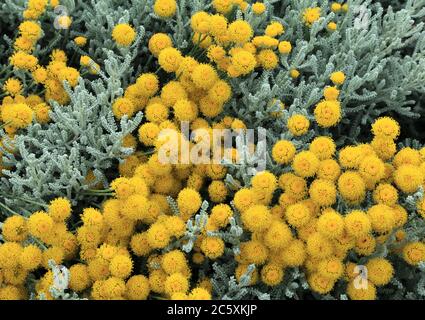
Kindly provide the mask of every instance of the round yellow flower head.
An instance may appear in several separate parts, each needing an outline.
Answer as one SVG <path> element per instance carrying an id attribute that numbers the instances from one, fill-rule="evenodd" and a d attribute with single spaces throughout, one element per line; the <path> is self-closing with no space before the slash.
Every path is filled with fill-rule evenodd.
<path id="1" fill-rule="evenodd" d="M 278 56 L 275 54 L 273 50 L 269 49 L 264 49 L 259 52 L 257 56 L 257 60 L 260 66 L 267 70 L 271 70 L 277 67 L 277 66 L 279 62 Z"/>
<path id="2" fill-rule="evenodd" d="M 252 6 L 252 11 L 253 9 L 254 14 L 259 15 L 263 14 L 264 13 L 266 9 L 266 5 L 263 3 L 259 2 L 255 2 Z"/>
<path id="3" fill-rule="evenodd" d="M 156 15 L 157 14 L 159 17 L 164 18 L 169 18 L 175 15 L 177 8 L 177 4 L 176 0 L 155 0 L 154 6 L 153 9 Z"/>
<path id="4" fill-rule="evenodd" d="M 143 96 L 150 97 L 154 96 L 158 91 L 159 89 L 159 82 L 158 78 L 155 74 L 151 73 L 144 73 L 137 78 L 136 83 L 137 86 Z"/>
<path id="5" fill-rule="evenodd" d="M 276 286 L 280 284 L 282 282 L 284 274 L 283 268 L 275 264 L 269 263 L 262 267 L 261 272 L 261 279 L 266 285 L 271 286 Z"/>
<path id="6" fill-rule="evenodd" d="M 334 248 L 333 244 L 330 239 L 318 232 L 316 232 L 311 235 L 307 240 L 307 252 L 313 257 L 324 259 L 329 257 L 333 254 L 334 250 Z"/>
<path id="7" fill-rule="evenodd" d="M 327 26 L 328 30 L 333 31 L 335 31 L 337 28 L 337 24 L 335 22 L 331 21 L 332 22 L 329 22 Z"/>
<path id="8" fill-rule="evenodd" d="M 158 60 L 159 65 L 167 72 L 171 73 L 172 72 L 176 72 L 178 69 L 181 62 L 183 58 L 179 50 L 176 49 L 171 47 L 166 47 L 168 48 L 165 48 L 159 53 Z"/>
<path id="9" fill-rule="evenodd" d="M 311 143 L 309 149 L 312 152 L 317 156 L 319 160 L 323 160 L 333 158 L 331 157 L 335 155 L 336 147 L 335 143 L 331 137 L 323 136 L 319 137 L 316 137 Z"/>
<path id="10" fill-rule="evenodd" d="M 172 294 L 179 293 L 185 293 L 187 292 L 189 288 L 189 284 L 188 280 L 183 274 L 179 273 L 175 273 L 165 278 L 164 289 L 165 293 L 171 296 Z"/>
<path id="11" fill-rule="evenodd" d="M 320 206 L 327 207 L 333 205 L 336 201 L 336 187 L 334 183 L 328 180 L 320 179 L 316 179 L 311 183 L 309 193 L 311 198 L 314 202 Z"/>
<path id="12" fill-rule="evenodd" d="M 159 54 L 163 49 L 168 48 L 173 46 L 172 41 L 170 37 L 167 34 L 163 33 L 156 33 L 149 39 L 148 46 L 148 47 L 151 53 L 157 58 Z"/>
<path id="13" fill-rule="evenodd" d="M 383 286 L 389 283 L 392 278 L 394 273 L 394 269 L 391 263 L 387 260 L 383 258 L 374 258 L 369 260 L 366 266 L 368 273 L 368 280 L 372 282 L 375 286 Z"/>
<path id="14" fill-rule="evenodd" d="M 252 37 L 254 33 L 252 28 L 250 24 L 246 21 L 242 20 L 237 20 L 228 25 L 228 34 L 232 42 L 233 42 L 237 44 L 243 44 L 249 41 Z"/>
<path id="15" fill-rule="evenodd" d="M 111 275 L 119 278 L 124 279 L 128 278 L 132 271 L 133 267 L 133 263 L 131 259 L 127 256 L 123 255 L 115 255 L 117 256 L 113 257 L 110 263 L 109 267 Z"/>
<path id="16" fill-rule="evenodd" d="M 367 214 L 362 211 L 358 210 L 354 210 L 344 216 L 345 229 L 349 235 L 357 238 L 368 235 L 372 231 L 372 227 L 371 222 Z"/>
<path id="17" fill-rule="evenodd" d="M 337 72 L 333 72 L 330 77 L 331 81 L 336 85 L 342 85 L 345 81 L 345 74 L 341 71 L 335 71 Z"/>
<path id="18" fill-rule="evenodd" d="M 121 119 L 124 115 L 131 117 L 134 115 L 135 111 L 134 105 L 131 100 L 127 98 L 123 97 L 119 98 L 113 103 L 112 110 L 114 114 L 117 119 Z"/>
<path id="19" fill-rule="evenodd" d="M 332 258 L 327 258 L 319 262 L 317 270 L 320 275 L 324 277 L 332 280 L 336 280 L 342 277 L 342 276 L 344 272 L 344 266 L 341 260 L 335 257 L 330 257 Z"/>
<path id="20" fill-rule="evenodd" d="M 335 280 L 328 277 L 324 276 L 320 273 L 312 273 L 308 278 L 308 283 L 311 289 L 316 292 L 323 295 L 329 293 L 333 288 L 335 284 Z"/>
<path id="21" fill-rule="evenodd" d="M 26 270 L 31 271 L 36 269 L 41 265 L 42 261 L 42 251 L 37 246 L 33 245 L 27 245 L 22 251 L 19 261 L 20 265 Z"/>
<path id="22" fill-rule="evenodd" d="M 136 275 L 130 278 L 129 278 L 126 284 L 126 297 L 131 300 L 146 300 L 149 295 L 150 291 L 150 288 L 149 279 L 142 275 Z"/>
<path id="23" fill-rule="evenodd" d="M 309 177 L 313 177 L 316 173 L 318 169 L 320 162 L 316 155 L 313 152 L 309 151 L 302 151 L 296 155 L 295 156 L 292 165 L 292 167 L 295 173 L 300 176 L 305 178 Z"/>
<path id="24" fill-rule="evenodd" d="M 231 64 L 231 65 L 228 70 L 228 74 L 231 70 L 230 67 L 234 68 L 235 76 L 244 75 L 248 74 L 253 71 L 256 66 L 257 62 L 255 56 L 251 53 L 245 50 L 240 50 L 233 54 L 232 53 Z"/>
<path id="25" fill-rule="evenodd" d="M 223 255 L 225 246 L 224 242 L 221 238 L 217 237 L 206 237 L 202 240 L 201 245 L 201 249 L 205 256 L 211 259 L 216 259 L 221 256 Z"/>
<path id="26" fill-rule="evenodd" d="M 261 205 L 257 205 L 252 207 L 245 211 L 242 215 L 242 220 L 245 226 L 249 231 L 254 232 L 260 232 L 264 231 L 269 227 L 272 220 L 272 216 L 269 210 L 266 206 Z"/>
<path id="27" fill-rule="evenodd" d="M 342 197 L 348 201 L 354 203 L 359 203 L 363 200 L 365 196 L 366 188 L 364 181 L 358 173 L 353 171 L 346 171 L 339 177 L 338 182 L 338 189 Z"/>
<path id="28" fill-rule="evenodd" d="M 273 160 L 279 164 L 286 164 L 290 163 L 293 159 L 295 155 L 296 151 L 296 149 L 292 143 L 291 141 L 285 140 L 279 140 L 281 141 L 277 141 L 272 150 L 272 156 Z"/>
<path id="29" fill-rule="evenodd" d="M 332 86 L 329 86 L 324 89 L 324 94 L 325 100 L 334 101 L 335 101 L 338 99 L 340 92 L 336 87 Z"/>
<path id="30" fill-rule="evenodd" d="M 81 47 L 85 46 L 87 42 L 87 38 L 83 36 L 78 36 L 74 38 L 74 41 L 77 46 Z"/>
<path id="31" fill-rule="evenodd" d="M 3 90 L 12 96 L 15 96 L 20 94 L 22 90 L 22 85 L 20 81 L 20 80 L 14 78 L 10 78 L 4 83 L 3 88 Z"/>
<path id="32" fill-rule="evenodd" d="M 191 26 L 193 31 L 198 33 L 205 34 L 209 32 L 211 23 L 210 16 L 207 12 L 203 11 L 199 11 L 192 15 L 191 20 Z"/>
<path id="33" fill-rule="evenodd" d="M 317 104 L 314 110 L 315 119 L 320 126 L 326 128 L 332 127 L 339 123 L 341 116 L 341 109 L 339 101 L 332 101 L 324 100 Z"/>
<path id="34" fill-rule="evenodd" d="M 287 209 L 286 210 L 285 216 L 288 223 L 293 226 L 297 228 L 299 228 L 306 225 L 310 220 L 312 218 L 312 214 L 309 209 L 305 204 L 301 203 L 297 203 L 295 204 L 289 205 Z"/>
<path id="35" fill-rule="evenodd" d="M 3 238 L 7 241 L 20 242 L 24 241 L 27 238 L 28 234 L 27 225 L 26 221 L 22 216 L 14 215 L 15 216 L 8 217 L 3 223 L 2 230 L 2 234 Z"/>
<path id="36" fill-rule="evenodd" d="M 344 220 L 342 215 L 332 209 L 328 209 L 323 212 L 323 214 L 319 217 L 317 225 L 317 229 L 319 233 L 327 238 L 334 239 L 332 238 L 337 238 L 343 235 L 344 229 Z"/>
<path id="37" fill-rule="evenodd" d="M 49 214 L 55 222 L 62 222 L 69 218 L 71 214 L 71 204 L 69 200 L 65 198 L 56 198 L 50 202 L 48 209 Z"/>
<path id="38" fill-rule="evenodd" d="M 397 121 L 396 122 L 393 118 L 387 117 L 381 117 L 374 121 L 372 125 L 372 132 L 375 136 L 380 137 L 396 140 L 400 133 L 400 127 Z"/>
<path id="39" fill-rule="evenodd" d="M 46 212 L 40 211 L 34 213 L 29 217 L 28 222 L 28 229 L 31 235 L 35 236 L 36 237 L 41 238 L 52 231 L 54 226 L 54 221 Z"/>
<path id="40" fill-rule="evenodd" d="M 417 265 L 421 262 L 425 261 L 425 244 L 421 242 L 409 242 L 403 249 L 403 257 L 405 261 L 411 265 Z"/>
<path id="41" fill-rule="evenodd" d="M 402 192 L 407 193 L 412 193 L 416 192 L 423 182 L 424 177 L 422 173 L 417 166 L 406 164 L 408 165 L 403 165 L 398 168 L 394 173 L 394 181 L 396 185 Z"/>
<path id="42" fill-rule="evenodd" d="M 123 23 L 115 26 L 112 32 L 112 37 L 116 43 L 122 46 L 128 47 L 129 46 L 134 42 L 136 35 L 136 33 L 134 29 L 129 24 Z"/>
<path id="43" fill-rule="evenodd" d="M 194 84 L 198 87 L 202 89 L 208 90 L 212 88 L 215 83 L 219 80 L 218 75 L 216 71 L 211 65 L 207 64 L 199 64 L 199 65 L 195 67 L 192 73 L 192 79 Z"/>
<path id="44" fill-rule="evenodd" d="M 313 23 L 317 21 L 320 18 L 321 10 L 319 7 L 316 7 L 312 8 L 308 8 L 304 10 L 303 15 L 303 19 L 306 25 L 311 27 Z"/>
<path id="45" fill-rule="evenodd" d="M 83 264 L 74 264 L 69 268 L 70 274 L 70 280 L 69 285 L 70 289 L 76 292 L 81 292 L 88 288 L 91 284 L 91 279 L 90 279 L 87 266 Z"/>
<path id="46" fill-rule="evenodd" d="M 373 230 L 380 233 L 385 233 L 391 231 L 395 226 L 395 213 L 392 208 L 382 204 L 378 204 L 373 206 L 368 209 L 367 213 L 372 225 Z"/>
<path id="47" fill-rule="evenodd" d="M 292 46 L 290 42 L 288 41 L 281 41 L 278 46 L 278 49 L 281 54 L 289 54 L 292 50 Z"/>
<path id="48" fill-rule="evenodd" d="M 291 229 L 283 222 L 275 220 L 270 223 L 270 226 L 265 233 L 263 238 L 265 245 L 269 248 L 273 250 L 277 250 L 282 248 L 288 245 L 291 241 L 293 239 Z"/>
<path id="49" fill-rule="evenodd" d="M 297 114 L 295 114 L 290 117 L 287 124 L 289 131 L 295 136 L 301 136 L 307 133 L 309 129 L 310 125 L 310 120 L 309 122 L 308 118 L 303 115 Z"/>
<path id="50" fill-rule="evenodd" d="M 351 300 L 375 300 L 376 298 L 376 289 L 375 285 L 371 282 L 367 280 L 364 281 L 368 281 L 364 284 L 366 285 L 361 285 L 356 287 L 356 281 L 354 280 L 349 282 L 348 286 L 346 291 L 348 296 Z"/>

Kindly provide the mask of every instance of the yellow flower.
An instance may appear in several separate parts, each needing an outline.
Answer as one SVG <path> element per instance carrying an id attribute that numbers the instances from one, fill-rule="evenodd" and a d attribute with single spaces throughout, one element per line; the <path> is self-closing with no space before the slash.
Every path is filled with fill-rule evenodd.
<path id="1" fill-rule="evenodd" d="M 20 80 L 14 78 L 10 78 L 4 83 L 3 88 L 3 90 L 10 95 L 13 96 L 19 95 L 22 91 L 22 85 L 20 81 Z"/>
<path id="2" fill-rule="evenodd" d="M 263 49 L 258 53 L 257 58 L 258 63 L 265 69 L 267 70 L 271 70 L 277 67 L 279 60 L 277 56 L 272 49 Z"/>
<path id="3" fill-rule="evenodd" d="M 328 180 L 316 179 L 311 183 L 309 192 L 311 199 L 318 205 L 327 207 L 333 205 L 336 201 L 336 187 L 334 183 Z"/>
<path id="4" fill-rule="evenodd" d="M 370 220 L 367 214 L 362 211 L 358 210 L 354 210 L 344 216 L 345 229 L 349 235 L 358 238 L 366 235 L 370 233 L 372 229 L 372 225 Z"/>
<path id="5" fill-rule="evenodd" d="M 196 288 L 192 289 L 189 295 L 189 300 L 212 300 L 211 295 L 209 291 L 203 288 L 197 287 L 199 288 Z"/>
<path id="6" fill-rule="evenodd" d="M 339 101 L 332 101 L 324 100 L 317 104 L 314 112 L 315 118 L 320 127 L 328 128 L 336 125 L 340 121 L 341 117 L 341 109 Z"/>
<path id="7" fill-rule="evenodd" d="M 345 74 L 341 71 L 335 71 L 337 72 L 333 72 L 330 77 L 331 81 L 336 85 L 342 85 L 344 83 L 345 79 Z"/>
<path id="8" fill-rule="evenodd" d="M 2 230 L 2 234 L 3 238 L 7 241 L 20 242 L 24 241 L 27 237 L 28 235 L 27 224 L 25 219 L 21 216 L 16 215 L 14 216 L 8 217 L 3 223 Z"/>
<path id="9" fill-rule="evenodd" d="M 167 47 L 169 48 L 164 48 L 159 54 L 158 62 L 161 67 L 167 72 L 173 72 L 177 71 L 181 62 L 183 58 L 179 50 L 176 49 L 171 47 Z"/>
<path id="10" fill-rule="evenodd" d="M 126 284 L 126 297 L 131 300 L 146 300 L 150 292 L 150 286 L 148 278 L 142 275 L 136 275 L 130 278 L 129 278 Z"/>
<path id="11" fill-rule="evenodd" d="M 300 176 L 305 178 L 307 177 L 311 177 L 315 175 L 318 169 L 320 161 L 319 160 L 313 152 L 309 151 L 302 151 L 296 155 L 295 156 L 292 165 L 292 167 L 295 173 Z"/>
<path id="12" fill-rule="evenodd" d="M 185 293 L 187 292 L 189 288 L 189 284 L 188 280 L 183 274 L 179 273 L 174 273 L 166 278 L 164 285 L 164 291 L 169 295 L 171 295 L 178 292 Z"/>
<path id="13" fill-rule="evenodd" d="M 237 44 L 243 44 L 249 41 L 252 37 L 254 32 L 250 24 L 246 21 L 241 20 L 237 20 L 233 22 L 228 26 L 228 34 L 231 40 L 232 41 Z"/>
<path id="14" fill-rule="evenodd" d="M 272 156 L 273 160 L 279 164 L 286 164 L 290 163 L 295 155 L 296 151 L 296 150 L 294 146 L 291 141 L 285 140 L 279 140 L 273 147 L 272 152 Z"/>
<path id="15" fill-rule="evenodd" d="M 112 110 L 114 114 L 117 119 L 121 119 L 124 115 L 131 117 L 134 115 L 135 111 L 134 105 L 130 99 L 125 98 L 121 97 L 123 98 L 118 98 L 114 103 L 112 107 Z"/>
<path id="16" fill-rule="evenodd" d="M 390 232 L 395 226 L 396 221 L 395 220 L 395 214 L 392 208 L 382 204 L 378 204 L 373 206 L 368 209 L 367 214 L 371 222 L 373 230 L 380 233 Z"/>
<path id="17" fill-rule="evenodd" d="M 328 293 L 333 289 L 335 282 L 336 281 L 327 277 L 326 277 L 319 273 L 312 273 L 308 278 L 307 280 L 309 285 L 312 290 L 318 293 L 323 295 Z"/>
<path id="18" fill-rule="evenodd" d="M 342 262 L 342 261 L 337 258 L 333 257 L 319 261 L 318 267 L 317 271 L 321 276 L 331 280 L 336 280 L 342 277 L 342 276 L 344 272 L 344 266 Z"/>
<path id="19" fill-rule="evenodd" d="M 394 173 L 394 181 L 396 185 L 399 189 L 405 193 L 412 193 L 416 192 L 423 182 L 424 177 L 423 177 L 422 173 L 417 166 L 407 164 L 399 167 Z"/>
<path id="20" fill-rule="evenodd" d="M 247 229 L 252 232 L 260 232 L 264 231 L 269 228 L 272 220 L 272 216 L 269 210 L 266 206 L 261 205 L 257 205 L 250 208 L 242 213 L 242 221 Z"/>
<path id="21" fill-rule="evenodd" d="M 292 46 L 290 42 L 288 41 L 281 41 L 278 46 L 278 49 L 281 54 L 289 54 L 292 50 Z"/>
<path id="22" fill-rule="evenodd" d="M 278 22 L 273 22 L 267 26 L 265 30 L 265 35 L 269 36 L 270 37 L 275 37 L 279 36 L 284 33 L 284 28 L 282 24 Z"/>
<path id="23" fill-rule="evenodd" d="M 383 286 L 389 283 L 392 278 L 394 273 L 394 269 L 391 263 L 387 260 L 383 258 L 374 258 L 369 260 L 366 266 L 368 273 L 368 280 L 372 282 L 375 286 Z"/>
<path id="24" fill-rule="evenodd" d="M 245 75 L 253 71 L 257 63 L 255 58 L 253 54 L 245 50 L 240 50 L 238 51 L 232 55 L 231 61 L 232 65 L 231 65 L 235 70 L 237 75 L 235 76 L 241 75 Z"/>
<path id="25" fill-rule="evenodd" d="M 32 123 L 34 116 L 34 111 L 26 104 L 21 103 L 19 104 L 9 104 L 3 105 L 3 108 L 1 110 L 1 115 L 2 119 L 5 123 L 9 123 L 13 127 L 17 129 L 21 129 L 26 127 Z"/>
<path id="26" fill-rule="evenodd" d="M 201 249 L 205 256 L 211 259 L 216 259 L 221 256 L 223 255 L 225 246 L 224 242 L 221 238 L 217 237 L 206 237 L 202 240 L 201 245 Z"/>
<path id="27" fill-rule="evenodd" d="M 288 223 L 293 226 L 298 228 L 303 226 L 307 224 L 310 220 L 312 216 L 311 212 L 307 206 L 301 203 L 297 203 L 291 205 L 286 209 L 285 216 Z"/>
<path id="28" fill-rule="evenodd" d="M 374 284 L 367 280 L 367 282 L 365 286 L 356 287 L 355 280 L 349 282 L 348 286 L 346 291 L 348 296 L 351 300 L 375 300 L 376 298 L 376 288 Z"/>
<path id="29" fill-rule="evenodd" d="M 328 30 L 333 31 L 335 31 L 337 28 L 337 24 L 334 22 L 329 22 L 327 26 Z"/>
<path id="30" fill-rule="evenodd" d="M 304 115 L 296 114 L 290 117 L 287 124 L 289 131 L 295 136 L 301 136 L 307 133 L 310 125 L 310 121 Z"/>
<path id="31" fill-rule="evenodd" d="M 265 4 L 260 2 L 257 2 L 252 5 L 252 9 L 254 13 L 254 14 L 259 15 L 263 14 L 264 13 L 266 9 L 266 5 Z"/>
<path id="32" fill-rule="evenodd" d="M 311 27 L 313 23 L 317 21 L 320 17 L 321 10 L 319 7 L 315 7 L 313 8 L 306 8 L 303 13 L 303 19 L 306 25 Z"/>
<path id="33" fill-rule="evenodd" d="M 164 18 L 169 18 L 175 15 L 177 9 L 177 5 L 176 0 L 155 0 L 154 6 L 153 9 L 156 15 L 157 14 L 159 17 Z"/>
<path id="34" fill-rule="evenodd" d="M 338 180 L 338 189 L 342 197 L 350 202 L 355 203 L 360 203 L 364 199 L 366 188 L 364 181 L 358 173 L 351 171 L 347 171 L 340 176 Z"/>
<path id="35" fill-rule="evenodd" d="M 87 38 L 83 36 L 78 36 L 74 38 L 74 41 L 77 46 L 81 47 L 85 46 L 87 42 Z"/>
<path id="36" fill-rule="evenodd" d="M 216 71 L 211 65 L 207 64 L 199 64 L 199 65 L 195 67 L 192 73 L 192 79 L 194 84 L 198 87 L 202 89 L 208 90 L 212 88 L 217 81 L 219 80 L 218 75 Z"/>
<path id="37" fill-rule="evenodd" d="M 269 263 L 262 267 L 261 272 L 261 279 L 266 285 L 271 286 L 276 286 L 280 284 L 282 282 L 284 274 L 283 268 L 275 264 Z"/>
<path id="38" fill-rule="evenodd" d="M 86 265 L 82 264 L 74 264 L 69 268 L 70 276 L 70 280 L 69 285 L 70 289 L 76 292 L 81 292 L 88 288 L 91 284 L 91 280 L 88 273 L 88 269 Z"/>
<path id="39" fill-rule="evenodd" d="M 318 232 L 322 235 L 330 239 L 337 238 L 343 235 L 344 229 L 344 220 L 341 214 L 332 209 L 326 209 L 323 213 L 318 219 L 317 228 Z"/>
<path id="40" fill-rule="evenodd" d="M 405 261 L 411 265 L 417 265 L 421 262 L 425 261 L 425 244 L 421 242 L 411 242 L 406 245 L 403 249 L 403 257 Z"/>
<path id="41" fill-rule="evenodd" d="M 123 46 L 127 47 L 131 45 L 134 41 L 136 36 L 136 33 L 134 29 L 130 25 L 123 23 L 115 26 L 112 32 L 112 37 L 115 42 L 120 45 Z"/>
<path id="42" fill-rule="evenodd" d="M 324 89 L 324 94 L 325 100 L 331 101 L 335 101 L 338 99 L 340 92 L 336 87 L 332 86 L 329 86 Z"/>
<path id="43" fill-rule="evenodd" d="M 148 46 L 148 47 L 151 53 L 157 58 L 159 54 L 163 49 L 168 48 L 173 46 L 172 41 L 170 37 L 166 34 L 162 33 L 156 33 L 149 39 Z"/>
<path id="44" fill-rule="evenodd" d="M 307 252 L 312 256 L 318 258 L 324 259 L 331 256 L 334 252 L 334 248 L 332 242 L 327 238 L 317 231 L 316 233 L 312 234 L 307 240 Z"/>

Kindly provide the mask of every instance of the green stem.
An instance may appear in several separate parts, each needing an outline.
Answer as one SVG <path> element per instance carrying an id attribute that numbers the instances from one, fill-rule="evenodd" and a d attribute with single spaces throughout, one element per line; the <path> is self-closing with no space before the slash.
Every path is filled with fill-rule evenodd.
<path id="1" fill-rule="evenodd" d="M 28 203 L 34 204 L 39 206 L 42 207 L 47 208 L 47 205 L 45 204 L 40 203 L 29 199 L 21 198 L 23 197 L 19 197 L 17 198 Z"/>
<path id="2" fill-rule="evenodd" d="M 5 210 L 13 214 L 14 215 L 20 215 L 14 211 L 1 202 L 0 203 L 0 207 L 4 208 Z"/>

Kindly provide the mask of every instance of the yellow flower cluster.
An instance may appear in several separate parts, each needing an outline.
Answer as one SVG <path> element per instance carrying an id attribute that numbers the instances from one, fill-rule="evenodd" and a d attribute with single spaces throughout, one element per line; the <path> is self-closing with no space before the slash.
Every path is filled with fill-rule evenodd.
<path id="1" fill-rule="evenodd" d="M 330 293 L 337 279 L 345 279 L 349 281 L 347 293 L 351 299 L 373 299 L 377 296 L 375 287 L 387 284 L 393 276 L 393 267 L 389 261 L 379 258 L 369 260 L 367 267 L 369 276 L 368 289 L 355 289 L 353 282 L 355 276 L 352 262 L 344 262 L 349 251 L 354 250 L 359 256 L 369 256 L 374 252 L 377 244 L 384 242 L 395 232 L 397 240 L 393 245 L 394 253 L 400 254 L 408 264 L 416 265 L 425 259 L 425 244 L 421 242 L 406 242 L 403 226 L 408 222 L 407 211 L 398 203 L 399 193 L 407 194 L 416 192 L 425 182 L 425 164 L 424 151 L 406 147 L 397 152 L 394 142 L 400 131 L 398 123 L 391 118 L 383 117 L 373 122 L 372 129 L 375 136 L 371 143 L 343 147 L 337 155 L 335 143 L 330 137 L 316 137 L 307 150 L 297 152 L 295 146 L 288 140 L 277 141 L 272 151 L 272 158 L 279 164 L 291 164 L 292 171 L 283 174 L 278 178 L 270 173 L 262 173 L 252 179 L 252 188 L 238 191 L 234 198 L 235 205 L 242 213 L 242 219 L 246 228 L 252 232 L 251 240 L 245 243 L 239 260 L 241 268 L 251 263 L 261 264 L 265 267 L 272 264 L 282 270 L 286 267 L 301 266 L 306 270 L 311 289 L 322 294 Z M 333 208 L 339 196 L 352 207 L 351 211 L 340 213 Z M 372 193 L 375 204 L 368 208 L 360 209 L 368 191 Z M 330 102 L 338 96 L 337 90 L 331 87 L 326 89 L 325 96 Z M 271 197 L 277 188 L 281 193 L 278 204 L 272 206 Z M 425 200 L 420 200 L 417 205 L 418 214 L 425 215 Z M 264 182 L 262 193 L 256 181 L 261 178 Z"/>
<path id="2" fill-rule="evenodd" d="M 15 51 L 10 58 L 10 65 L 17 70 L 21 70 L 27 73 L 32 79 L 34 85 L 43 85 L 45 89 L 45 94 L 44 99 L 34 94 L 29 95 L 26 97 L 23 95 L 26 90 L 20 80 L 15 78 L 10 78 L 3 84 L 3 89 L 7 95 L 2 101 L 1 110 L 1 119 L 4 123 L 4 127 L 7 133 L 12 136 L 19 129 L 24 128 L 30 124 L 34 119 L 40 123 L 46 123 L 50 121 L 49 113 L 50 107 L 47 101 L 54 100 L 62 104 L 69 103 L 69 98 L 62 84 L 65 79 L 73 88 L 77 85 L 80 74 L 79 71 L 66 65 L 67 57 L 64 51 L 60 50 L 53 50 L 50 57 L 50 62 L 48 66 L 44 67 L 39 64 L 38 58 L 31 54 L 37 42 L 43 35 L 43 31 L 37 20 L 47 9 L 49 5 L 54 8 L 59 5 L 59 1 L 35 0 L 29 0 L 27 4 L 27 8 L 24 12 L 24 20 L 18 27 L 19 35 L 15 40 L 14 47 Z"/>

